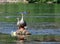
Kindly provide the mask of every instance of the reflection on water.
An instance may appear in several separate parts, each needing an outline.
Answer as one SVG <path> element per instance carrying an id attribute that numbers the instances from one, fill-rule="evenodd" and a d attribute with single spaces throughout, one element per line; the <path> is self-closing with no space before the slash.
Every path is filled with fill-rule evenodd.
<path id="1" fill-rule="evenodd" d="M 14 42 L 0 42 L 0 44 L 17 44 Z"/>
<path id="2" fill-rule="evenodd" d="M 0 42 L 0 44 L 60 44 L 60 42 Z"/>
<path id="3" fill-rule="evenodd" d="M 33 29 L 29 29 L 29 30 L 33 35 L 36 34 L 53 34 L 60 35 L 60 29 L 56 30 L 58 29 L 53 30 L 55 29 L 41 29 L 37 30 Z M 17 27 L 15 23 L 10 24 L 8 23 L 0 23 L 0 32 L 7 33 L 9 33 L 13 30 L 14 32 L 17 28 Z M 34 41 L 22 42 L 16 41 L 18 42 L 0 42 L 0 44 L 60 44 L 60 42 L 38 42 Z M 6 31 L 7 31 L 8 32 L 6 32 Z"/>
<path id="4" fill-rule="evenodd" d="M 24 44 L 24 42 L 17 41 L 16 44 Z"/>
<path id="5" fill-rule="evenodd" d="M 32 33 L 33 35 L 36 34 L 40 35 L 41 34 L 46 34 L 50 35 L 48 34 L 60 35 L 60 28 L 56 29 L 43 29 L 39 28 L 38 30 L 36 29 L 35 30 L 35 27 L 31 28 L 29 27 L 32 27 L 28 25 L 29 29 L 28 27 L 28 31 Z M 13 31 L 16 31 L 17 29 L 17 27 L 16 22 L 11 22 L 13 23 L 8 22 L 10 23 L 6 22 L 0 22 L 0 32 L 5 33 L 6 33 L 10 34 L 12 30 Z M 41 26 L 40 25 L 39 23 L 36 25 L 36 28 L 37 28 L 39 27 L 37 25 Z M 42 24 L 46 24 L 49 25 L 47 24 L 51 25 L 52 24 L 46 23 L 40 23 Z M 29 24 L 30 24 L 30 23 L 29 22 Z M 34 25 L 35 25 L 35 24 L 34 23 Z"/>
<path id="6" fill-rule="evenodd" d="M 23 41 L 16 41 L 16 44 L 29 44 L 29 42 Z M 31 44 L 32 44 L 32 43 L 31 42 Z"/>

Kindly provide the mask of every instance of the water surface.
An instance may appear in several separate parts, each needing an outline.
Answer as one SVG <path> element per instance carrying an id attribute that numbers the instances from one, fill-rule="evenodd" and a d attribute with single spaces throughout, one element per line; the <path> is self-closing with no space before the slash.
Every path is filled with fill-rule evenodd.
<path id="1" fill-rule="evenodd" d="M 38 35 L 43 34 L 41 35 L 49 34 L 60 35 L 60 29 L 40 29 L 42 28 L 37 29 L 33 27 L 34 28 L 28 28 L 27 30 L 33 34 L 33 35 L 36 34 Z M 14 22 L 10 23 L 6 22 L 0 22 L 0 32 L 5 33 L 6 33 L 10 34 L 12 30 L 13 31 L 16 31 L 18 28 L 15 21 L 15 24 Z M 37 25 L 36 27 L 38 28 Z"/>
<path id="2" fill-rule="evenodd" d="M 0 44 L 60 44 L 60 42 L 23 42 L 25 43 L 19 42 L 0 42 Z"/>

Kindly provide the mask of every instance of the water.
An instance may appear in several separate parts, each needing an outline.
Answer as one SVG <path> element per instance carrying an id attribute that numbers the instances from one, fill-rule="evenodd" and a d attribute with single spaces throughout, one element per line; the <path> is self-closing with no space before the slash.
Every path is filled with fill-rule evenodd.
<path id="1" fill-rule="evenodd" d="M 38 35 L 42 34 L 43 35 L 48 34 L 46 35 L 52 34 L 56 35 L 60 35 L 60 29 L 39 29 L 31 28 L 26 29 L 31 33 L 33 34 L 31 35 L 37 34 Z M 12 30 L 13 31 L 16 31 L 18 28 L 16 24 L 17 23 L 11 22 L 13 23 L 4 22 L 0 22 L 0 31 L 1 33 L 5 33 L 10 34 Z"/>
<path id="2" fill-rule="evenodd" d="M 0 42 L 0 44 L 60 44 L 60 42 L 23 42 L 25 43 L 19 42 Z"/>
<path id="3" fill-rule="evenodd" d="M 60 29 L 37 29 L 39 30 L 32 28 L 28 29 L 28 31 L 32 33 L 34 36 L 34 34 L 41 35 L 39 34 L 46 35 L 44 34 L 50 35 L 48 34 L 60 35 Z M 12 30 L 14 31 L 18 30 L 17 29 L 16 23 L 10 23 L 4 22 L 0 22 L 0 31 L 1 33 L 5 33 L 10 34 Z M 40 42 L 32 41 L 28 41 L 23 43 L 19 42 L 0 42 L 0 44 L 60 44 L 60 42 Z"/>

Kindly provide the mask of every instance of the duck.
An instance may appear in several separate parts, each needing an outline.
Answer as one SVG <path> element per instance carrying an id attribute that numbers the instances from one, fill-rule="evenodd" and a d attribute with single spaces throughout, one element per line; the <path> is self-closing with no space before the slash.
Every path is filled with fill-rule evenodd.
<path id="1" fill-rule="evenodd" d="M 23 15 L 23 14 L 21 14 L 22 16 L 20 21 L 18 17 L 17 20 L 17 26 L 24 25 L 26 29 L 28 27 L 26 26 L 27 25 L 25 20 L 24 22 Z"/>

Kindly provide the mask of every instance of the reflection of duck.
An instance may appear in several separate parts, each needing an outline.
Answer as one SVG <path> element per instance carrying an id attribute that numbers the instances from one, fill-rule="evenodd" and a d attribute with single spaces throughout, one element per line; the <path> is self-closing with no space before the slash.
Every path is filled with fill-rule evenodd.
<path id="1" fill-rule="evenodd" d="M 19 18 L 17 18 L 18 22 L 17 23 L 18 27 L 20 25 L 24 25 L 26 28 L 26 23 L 23 19 L 23 13 L 22 15 L 21 13 L 22 17 L 20 21 Z"/>

